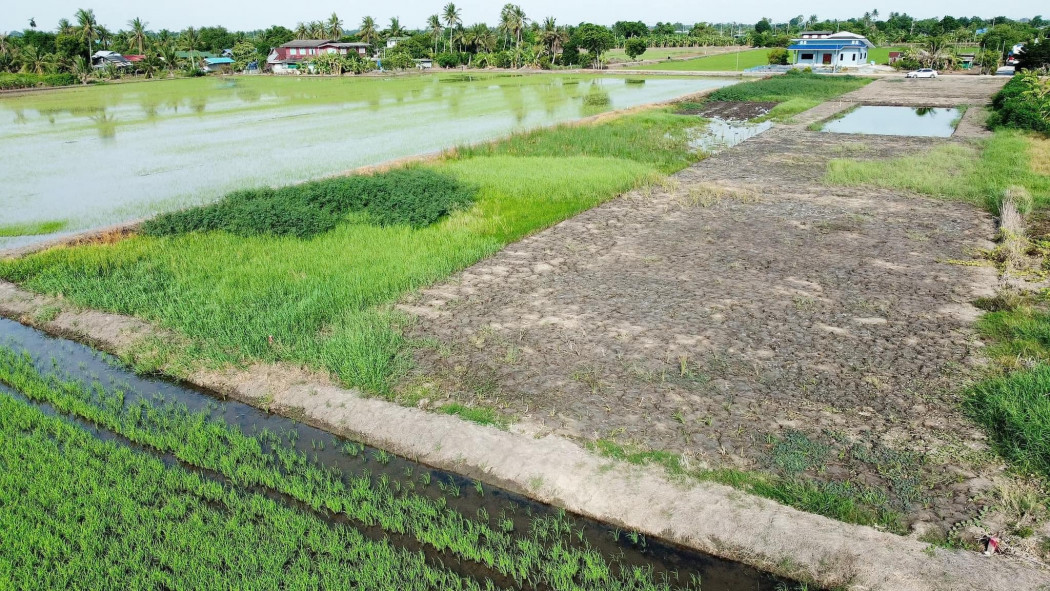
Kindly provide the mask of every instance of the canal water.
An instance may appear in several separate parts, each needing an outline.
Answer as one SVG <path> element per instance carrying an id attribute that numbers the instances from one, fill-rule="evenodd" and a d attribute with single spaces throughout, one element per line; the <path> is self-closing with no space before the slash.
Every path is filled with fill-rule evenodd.
<path id="1" fill-rule="evenodd" d="M 437 486 L 414 488 L 413 493 L 444 499 L 448 506 L 466 515 L 476 515 L 482 509 L 489 515 L 506 515 L 515 522 L 515 531 L 527 531 L 534 519 L 566 514 L 561 510 L 484 483 L 479 493 L 475 481 L 354 443 L 331 434 L 280 416 L 185 385 L 157 378 L 139 376 L 125 370 L 116 358 L 75 342 L 54 337 L 0 317 L 0 346 L 29 354 L 40 372 L 124 393 L 126 406 L 145 398 L 156 406 L 169 403 L 181 405 L 192 412 L 203 412 L 253 435 L 263 430 L 288 436 L 284 439 L 315 462 L 346 475 L 368 473 L 373 479 L 391 482 L 408 478 L 418 479 L 426 473 Z M 636 541 L 616 527 L 569 513 L 576 530 L 582 532 L 581 541 L 600 551 L 611 562 L 618 560 L 622 567 L 642 566 L 683 585 L 699 578 L 703 591 L 773 591 L 791 583 L 757 570 L 658 540 L 641 538 Z M 346 527 L 356 527 L 371 537 L 389 539 L 392 543 L 425 553 L 431 558 L 472 577 L 489 575 L 424 546 L 407 536 L 392 536 L 382 531 L 368 531 L 343 517 L 324 515 L 329 520 Z M 131 443 L 97 426 L 67 416 L 70 421 L 100 437 L 125 443 L 144 453 L 153 453 L 148 449 Z M 272 491 L 257 491 L 302 510 L 309 511 L 294 500 Z M 0 384 L 0 391 L 36 405 L 21 396 Z M 359 451 L 354 456 L 345 452 L 349 443 Z M 180 463 L 172 457 L 161 456 L 170 465 Z M 58 413 L 46 405 L 39 405 L 50 414 Z M 448 495 L 454 487 L 459 494 Z"/>
<path id="2" fill-rule="evenodd" d="M 251 77 L 210 78 L 113 84 L 0 97 L 0 151 L 8 156 L 0 160 L 0 250 L 90 228 L 105 226 L 212 201 L 233 190 L 290 184 L 361 167 L 497 138 L 512 133 L 733 84 L 736 80 L 663 77 L 650 78 L 582 75 L 435 74 L 418 76 L 348 78 Z M 40 224 L 51 221 L 51 236 L 4 236 L 19 233 L 13 227 Z"/>

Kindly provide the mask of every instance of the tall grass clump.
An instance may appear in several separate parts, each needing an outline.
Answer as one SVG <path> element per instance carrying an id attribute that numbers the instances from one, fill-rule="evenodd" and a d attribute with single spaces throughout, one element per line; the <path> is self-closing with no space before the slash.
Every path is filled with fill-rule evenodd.
<path id="1" fill-rule="evenodd" d="M 1 72 L 0 75 L 0 90 L 10 90 L 31 88 L 38 87 L 67 86 L 78 84 L 75 75 L 66 73 L 52 74 L 14 73 Z"/>
<path id="2" fill-rule="evenodd" d="M 36 236 L 50 234 L 62 231 L 68 226 L 68 222 L 61 220 L 54 221 L 34 222 L 15 224 L 0 225 L 0 237 Z"/>
<path id="3" fill-rule="evenodd" d="M 452 212 L 469 206 L 474 198 L 474 189 L 465 186 L 454 178 L 426 168 L 412 167 L 377 174 L 334 178 L 275 189 L 263 188 L 235 192 L 213 204 L 161 215 L 143 224 L 143 233 L 150 236 L 166 236 L 198 231 L 225 231 L 242 236 L 267 235 L 309 237 L 334 229 L 349 213 L 363 213 L 366 221 L 382 226 L 403 225 L 418 228 L 430 225 Z"/>

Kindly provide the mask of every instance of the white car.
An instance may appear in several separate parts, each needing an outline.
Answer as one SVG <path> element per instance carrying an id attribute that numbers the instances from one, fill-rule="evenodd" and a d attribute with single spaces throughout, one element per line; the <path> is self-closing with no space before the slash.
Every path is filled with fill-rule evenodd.
<path id="1" fill-rule="evenodd" d="M 937 78 L 938 74 L 936 70 L 931 69 L 927 68 L 923 68 L 906 74 L 906 78 Z"/>

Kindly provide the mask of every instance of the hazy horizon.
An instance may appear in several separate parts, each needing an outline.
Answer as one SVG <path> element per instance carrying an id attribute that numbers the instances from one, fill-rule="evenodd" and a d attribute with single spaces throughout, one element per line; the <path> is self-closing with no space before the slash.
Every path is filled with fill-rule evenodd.
<path id="1" fill-rule="evenodd" d="M 330 0 L 300 0 L 293 8 L 268 0 L 252 3 L 253 9 L 247 12 L 237 5 L 187 0 L 181 2 L 146 4 L 124 0 L 112 0 L 95 4 L 65 0 L 41 0 L 34 3 L 19 3 L 6 9 L 0 19 L 0 31 L 26 30 L 30 18 L 35 18 L 38 30 L 54 30 L 62 17 L 72 21 L 78 8 L 92 8 L 99 23 L 114 31 L 127 28 L 127 21 L 137 17 L 148 22 L 150 30 L 180 30 L 190 26 L 223 26 L 232 31 L 251 31 L 277 25 L 293 28 L 297 23 L 327 19 L 333 11 L 343 20 L 345 30 L 355 30 L 364 16 L 372 16 L 383 25 L 393 16 L 399 17 L 402 25 L 410 29 L 423 28 L 427 16 L 440 12 L 445 0 L 393 0 L 366 10 Z M 569 4 L 552 0 L 527 0 L 519 3 L 532 21 L 553 15 L 561 24 L 577 24 L 585 21 L 608 25 L 620 20 L 641 20 L 650 25 L 660 22 L 729 22 L 754 23 L 765 16 L 782 23 L 800 14 L 815 14 L 821 19 L 847 19 L 877 9 L 882 19 L 892 12 L 906 12 L 915 18 L 980 16 L 986 18 L 1001 16 L 1016 19 L 1036 16 L 1046 4 L 1032 0 L 1013 2 L 1007 14 L 993 13 L 1004 9 L 976 2 L 950 2 L 946 0 L 931 0 L 918 8 L 910 2 L 873 3 L 870 7 L 845 8 L 839 1 L 819 0 L 788 10 L 782 2 L 763 1 L 737 5 L 706 7 L 685 4 L 672 0 L 654 0 L 643 5 L 623 0 Z M 504 2 L 483 2 L 479 0 L 466 0 L 455 4 L 461 9 L 464 25 L 482 22 L 494 25 Z"/>

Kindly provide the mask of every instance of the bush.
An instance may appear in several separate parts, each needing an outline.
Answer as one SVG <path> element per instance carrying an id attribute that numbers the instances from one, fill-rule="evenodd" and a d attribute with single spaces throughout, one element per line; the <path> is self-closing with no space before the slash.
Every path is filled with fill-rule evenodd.
<path id="1" fill-rule="evenodd" d="M 633 60 L 645 53 L 648 48 L 645 39 L 638 37 L 634 37 L 627 40 L 625 44 L 625 52 L 629 58 Z"/>
<path id="2" fill-rule="evenodd" d="M 453 178 L 425 168 L 406 168 L 372 176 L 360 175 L 329 179 L 276 189 L 266 188 L 234 192 L 214 204 L 161 215 L 144 223 L 143 234 L 154 236 L 176 235 L 197 231 L 224 231 L 243 236 L 266 235 L 309 237 L 331 230 L 352 213 L 363 213 L 368 223 L 382 226 L 401 225 L 419 228 L 432 224 L 451 212 L 467 206 L 474 201 L 475 190 L 465 186 Z"/>
<path id="3" fill-rule="evenodd" d="M 1026 72 L 1015 76 L 993 97 L 993 113 L 988 122 L 990 127 L 1009 127 L 1030 130 L 1050 135 L 1050 83 L 1043 81 L 1033 73 Z"/>
<path id="4" fill-rule="evenodd" d="M 768 63 L 771 65 L 788 65 L 789 53 L 785 48 L 773 48 L 768 54 Z"/>
<path id="5" fill-rule="evenodd" d="M 71 74 L 47 74 L 43 75 L 24 73 L 0 73 L 0 90 L 8 90 L 28 88 L 32 88 L 40 86 L 65 86 L 77 84 L 77 78 Z"/>

